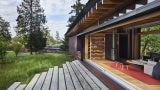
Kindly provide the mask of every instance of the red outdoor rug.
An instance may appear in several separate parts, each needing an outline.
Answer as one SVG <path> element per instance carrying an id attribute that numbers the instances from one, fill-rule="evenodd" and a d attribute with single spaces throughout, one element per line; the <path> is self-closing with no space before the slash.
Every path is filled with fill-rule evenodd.
<path id="1" fill-rule="evenodd" d="M 149 85 L 160 85 L 160 81 L 155 79 L 148 75 L 143 72 L 143 70 L 136 68 L 130 64 L 129 66 L 128 64 L 128 71 L 126 67 L 125 66 L 122 71 L 122 67 L 121 69 L 119 64 L 117 68 L 115 63 L 105 63 L 106 65 L 118 70 L 130 76 L 143 82 Z"/>

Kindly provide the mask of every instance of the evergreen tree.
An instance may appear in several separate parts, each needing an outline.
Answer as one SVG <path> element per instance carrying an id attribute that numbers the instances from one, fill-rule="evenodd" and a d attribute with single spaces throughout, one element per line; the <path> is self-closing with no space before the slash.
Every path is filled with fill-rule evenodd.
<path id="1" fill-rule="evenodd" d="M 72 9 L 70 13 L 68 14 L 72 14 L 74 15 L 70 17 L 68 21 L 68 27 L 70 27 L 70 26 L 74 21 L 81 11 L 83 9 L 84 5 L 84 4 L 81 3 L 81 0 L 77 0 L 76 3 L 71 6 Z"/>
<path id="2" fill-rule="evenodd" d="M 10 24 L 8 23 L 10 22 L 6 22 L 3 18 L 2 20 L 2 17 L 0 17 L 0 59 L 3 63 L 4 62 L 6 53 L 8 46 L 9 43 L 11 39 L 11 35 L 9 31 Z"/>
<path id="3" fill-rule="evenodd" d="M 71 6 L 72 9 L 70 13 L 68 14 L 73 14 L 68 20 L 68 25 L 66 26 L 70 27 L 71 25 L 80 13 L 83 8 L 85 5 L 81 3 L 81 0 L 77 0 L 76 3 Z M 68 41 L 69 43 L 68 38 L 69 37 L 65 37 L 62 41 L 62 45 L 60 47 L 61 49 L 67 51 L 69 46 L 68 45 Z"/>
<path id="4" fill-rule="evenodd" d="M 46 16 L 44 15 L 44 11 L 41 7 L 40 4 L 40 0 L 23 0 L 22 5 L 21 3 L 18 7 L 17 5 L 17 11 L 19 15 L 17 18 L 17 26 L 18 28 L 16 32 L 17 32 L 17 34 L 25 38 L 26 38 L 27 42 L 28 47 L 29 46 L 31 54 L 32 54 L 33 50 L 37 51 L 41 49 L 45 46 L 46 40 L 44 37 L 45 32 L 45 28 L 44 27 L 46 26 L 44 26 L 46 22 Z M 36 42 L 38 43 L 35 43 Z"/>

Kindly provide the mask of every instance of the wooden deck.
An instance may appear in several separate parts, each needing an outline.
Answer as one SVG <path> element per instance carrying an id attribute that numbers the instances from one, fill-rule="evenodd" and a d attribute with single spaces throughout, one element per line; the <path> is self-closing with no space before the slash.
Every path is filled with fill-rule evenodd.
<path id="1" fill-rule="evenodd" d="M 21 84 L 21 82 L 16 82 L 11 85 L 7 90 L 109 90 L 109 88 L 107 87 L 94 75 L 85 67 L 78 61 L 75 61 L 71 62 L 66 62 L 66 64 L 63 64 L 63 68 L 59 68 L 56 66 L 53 68 L 49 68 L 48 72 L 43 72 L 40 74 L 36 74 L 31 81 L 27 84 Z"/>
<path id="2" fill-rule="evenodd" d="M 107 63 L 112 63 L 112 62 L 105 60 L 91 60 L 93 61 L 88 61 L 90 62 L 97 63 L 95 64 L 99 66 L 97 67 L 102 67 L 100 68 L 104 70 L 104 72 L 109 72 L 112 76 L 116 77 L 125 82 L 136 88 L 136 90 L 160 90 L 160 85 L 149 85 L 138 80 L 126 74 L 121 72 L 106 65 L 103 63 L 109 62 Z M 108 85 L 108 82 L 107 83 Z"/>

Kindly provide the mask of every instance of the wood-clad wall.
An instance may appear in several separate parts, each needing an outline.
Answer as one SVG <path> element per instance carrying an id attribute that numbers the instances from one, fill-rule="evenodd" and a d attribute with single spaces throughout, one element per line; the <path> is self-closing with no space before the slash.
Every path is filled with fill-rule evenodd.
<path id="1" fill-rule="evenodd" d="M 104 45 L 105 41 L 105 35 L 104 34 L 96 33 L 97 34 L 92 34 L 87 36 L 88 38 L 88 44 L 84 45 L 87 47 L 88 45 L 88 58 L 91 59 L 97 59 L 95 60 L 101 59 L 105 59 L 105 43 Z"/>
<path id="2" fill-rule="evenodd" d="M 77 57 L 77 36 L 72 36 L 74 37 L 70 37 L 69 40 L 69 53 L 75 57 Z"/>

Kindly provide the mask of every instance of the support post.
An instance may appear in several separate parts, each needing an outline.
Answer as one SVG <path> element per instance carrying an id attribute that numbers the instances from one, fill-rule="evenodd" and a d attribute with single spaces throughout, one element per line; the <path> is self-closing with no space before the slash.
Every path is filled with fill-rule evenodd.
<path id="1" fill-rule="evenodd" d="M 116 55 L 115 42 L 115 31 L 113 29 L 112 36 L 112 45 L 111 54 L 111 58 L 112 60 L 116 60 Z"/>

